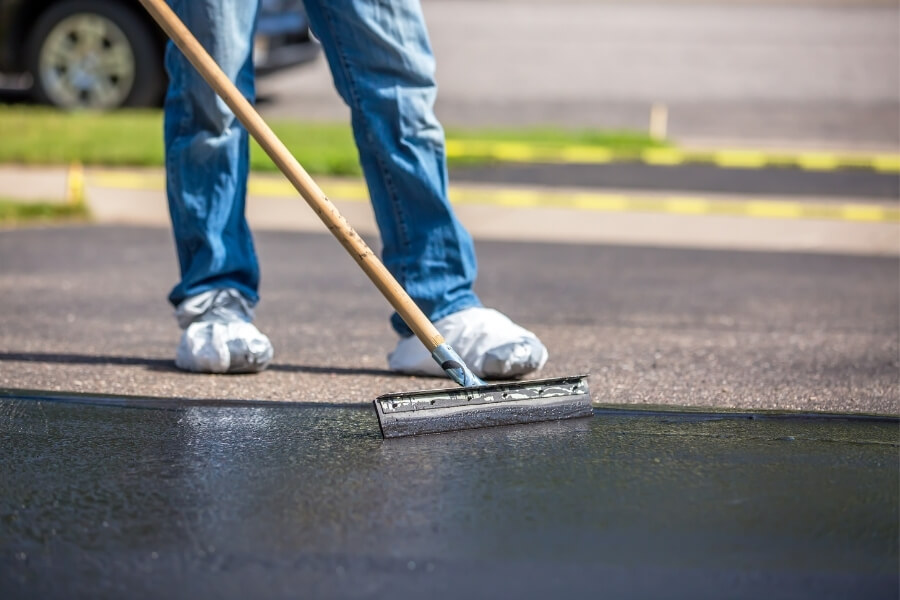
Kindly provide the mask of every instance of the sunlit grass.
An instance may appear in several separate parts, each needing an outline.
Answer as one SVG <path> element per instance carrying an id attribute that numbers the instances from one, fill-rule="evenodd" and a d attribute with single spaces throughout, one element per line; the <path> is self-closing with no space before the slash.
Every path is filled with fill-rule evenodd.
<path id="1" fill-rule="evenodd" d="M 78 162 L 85 165 L 122 166 L 160 166 L 164 164 L 163 123 L 161 110 L 124 110 L 107 113 L 85 112 L 64 112 L 44 107 L 0 105 L 0 162 L 36 165 L 62 165 Z M 358 157 L 349 125 L 345 124 L 276 120 L 268 123 L 306 170 L 313 174 L 355 175 L 360 173 Z M 644 134 L 634 132 L 574 131 L 552 128 L 500 129 L 454 129 L 447 131 L 448 140 L 474 140 L 488 142 L 513 142 L 543 147 L 596 146 L 625 152 L 660 145 Z M 273 171 L 277 168 L 254 142 L 251 151 L 251 168 L 258 171 Z M 487 156 L 451 156 L 449 164 L 485 164 L 494 160 Z"/>
<path id="2" fill-rule="evenodd" d="M 23 202 L 0 198 L 0 224 L 10 224 L 49 221 L 69 220 L 78 221 L 87 219 L 89 215 L 87 208 L 83 203 Z"/>

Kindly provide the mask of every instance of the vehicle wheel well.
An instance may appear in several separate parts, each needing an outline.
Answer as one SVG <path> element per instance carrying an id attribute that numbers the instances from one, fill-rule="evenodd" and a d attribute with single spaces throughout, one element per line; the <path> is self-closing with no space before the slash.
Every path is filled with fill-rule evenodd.
<path id="1" fill-rule="evenodd" d="M 30 37 L 33 28 L 42 14 L 55 4 L 60 4 L 68 0 L 33 0 L 23 4 L 21 9 L 17 15 L 18 19 L 14 27 L 10 28 L 10 33 L 14 36 L 13 47 L 22 48 Z M 129 2 L 114 2 L 133 13 L 133 15 L 144 23 L 149 31 L 153 32 L 153 40 L 160 57 L 163 56 L 167 39 L 164 33 L 146 11 L 145 11 L 136 0 Z M 17 55 L 17 63 L 15 67 L 21 70 L 25 68 L 27 60 L 24 51 Z"/>
<path id="2" fill-rule="evenodd" d="M 164 66 L 164 34 L 145 10 L 134 0 L 124 2 L 111 0 L 43 0 L 43 10 L 37 13 L 34 22 L 27 28 L 23 54 L 25 70 L 32 73 L 31 95 L 36 102 L 68 107 L 80 105 L 82 101 L 106 108 L 116 108 L 124 106 L 159 106 L 165 92 L 166 78 Z M 130 47 L 133 56 L 127 67 L 125 87 L 119 86 L 109 95 L 110 87 L 104 90 L 105 100 L 98 96 L 89 99 L 92 90 L 102 89 L 92 76 L 88 76 L 86 87 L 72 86 L 72 80 L 56 75 L 67 72 L 64 64 L 61 71 L 42 69 L 39 63 L 43 45 L 48 35 L 62 18 L 94 13 L 114 24 L 122 41 Z M 117 86 L 116 79 L 109 79 L 113 86 Z M 119 73 L 111 73 L 111 77 L 118 77 Z"/>

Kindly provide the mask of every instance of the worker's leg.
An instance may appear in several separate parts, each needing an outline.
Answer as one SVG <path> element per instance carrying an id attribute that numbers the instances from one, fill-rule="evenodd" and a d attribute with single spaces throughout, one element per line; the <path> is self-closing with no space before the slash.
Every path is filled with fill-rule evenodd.
<path id="1" fill-rule="evenodd" d="M 481 304 L 471 289 L 476 275 L 476 260 L 472 240 L 456 218 L 448 202 L 443 130 L 431 110 L 435 98 L 434 63 L 418 1 L 307 0 L 306 5 L 315 35 L 322 41 L 337 89 L 351 109 L 354 134 L 382 239 L 384 263 L 426 314 L 434 321 L 459 310 Z M 395 314 L 393 322 L 398 331 L 408 336 L 410 331 Z"/>
<path id="2" fill-rule="evenodd" d="M 258 300 L 259 271 L 252 238 L 244 214 L 248 161 L 248 135 L 233 114 L 171 41 L 166 49 L 165 62 L 170 81 L 165 103 L 165 130 L 167 195 L 182 279 L 168 297 L 177 308 L 178 321 L 185 330 L 175 360 L 180 368 L 199 371 L 255 371 L 264 368 L 273 355 L 270 343 L 252 324 L 252 307 Z M 258 0 L 169 0 L 169 4 L 247 98 L 254 98 L 252 47 L 258 7 Z"/>
<path id="3" fill-rule="evenodd" d="M 167 192 L 182 278 L 169 297 L 176 305 L 188 297 L 210 289 L 229 287 L 237 289 L 251 301 L 256 302 L 259 273 L 252 238 L 244 216 L 244 207 L 248 166 L 248 136 L 229 109 L 171 41 L 167 46 L 165 60 L 170 82 L 165 102 L 165 132 Z M 169 0 L 170 5 L 246 97 L 254 98 L 254 83 L 251 51 L 258 3 L 252 0 Z"/>
<path id="4" fill-rule="evenodd" d="M 458 338 L 473 348 L 481 348 L 486 335 L 502 345 L 500 363 L 513 365 L 504 372 L 487 373 L 498 375 L 520 374 L 538 368 L 546 359 L 546 351 L 536 337 L 494 311 L 483 310 L 472 288 L 477 273 L 473 241 L 456 217 L 448 201 L 444 133 L 432 110 L 436 93 L 434 61 L 419 0 L 305 0 L 313 31 L 322 43 L 338 91 L 351 110 L 353 130 L 383 243 L 383 259 L 387 267 L 430 319 L 439 325 L 466 313 L 466 327 L 444 327 L 459 332 L 464 329 L 472 334 Z M 421 344 L 411 339 L 408 344 L 416 360 L 396 359 L 406 355 L 403 339 L 389 362 L 398 370 L 419 372 Z M 411 332 L 395 313 L 391 321 L 399 334 L 408 336 Z M 425 353 L 426 371 L 440 372 Z M 464 348 L 456 348 L 466 359 Z M 499 347 L 488 345 L 490 352 Z"/>

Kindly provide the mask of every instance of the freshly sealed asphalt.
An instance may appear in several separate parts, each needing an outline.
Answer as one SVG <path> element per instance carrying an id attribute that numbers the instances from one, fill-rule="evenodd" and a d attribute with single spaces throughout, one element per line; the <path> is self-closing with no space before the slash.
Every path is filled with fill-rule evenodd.
<path id="1" fill-rule="evenodd" d="M 300 597 L 479 598 L 615 597 L 620 598 L 896 598 L 898 593 L 898 487 L 900 432 L 896 418 L 853 419 L 754 414 L 703 414 L 599 408 L 587 419 L 382 440 L 372 406 L 207 402 L 4 393 L 0 398 L 0 523 L 0 595 L 5 598 L 296 598 Z"/>

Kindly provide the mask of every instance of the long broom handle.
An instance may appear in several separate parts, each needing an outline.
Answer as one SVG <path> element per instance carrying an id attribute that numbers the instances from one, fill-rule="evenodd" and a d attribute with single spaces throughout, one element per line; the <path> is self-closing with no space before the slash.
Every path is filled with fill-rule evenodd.
<path id="1" fill-rule="evenodd" d="M 140 0 L 141 4 L 175 43 L 203 77 L 231 109 L 239 120 L 371 280 L 414 333 L 432 353 L 444 341 L 443 337 L 373 252 L 346 220 L 253 107 L 230 80 L 179 18 L 163 0 Z"/>

